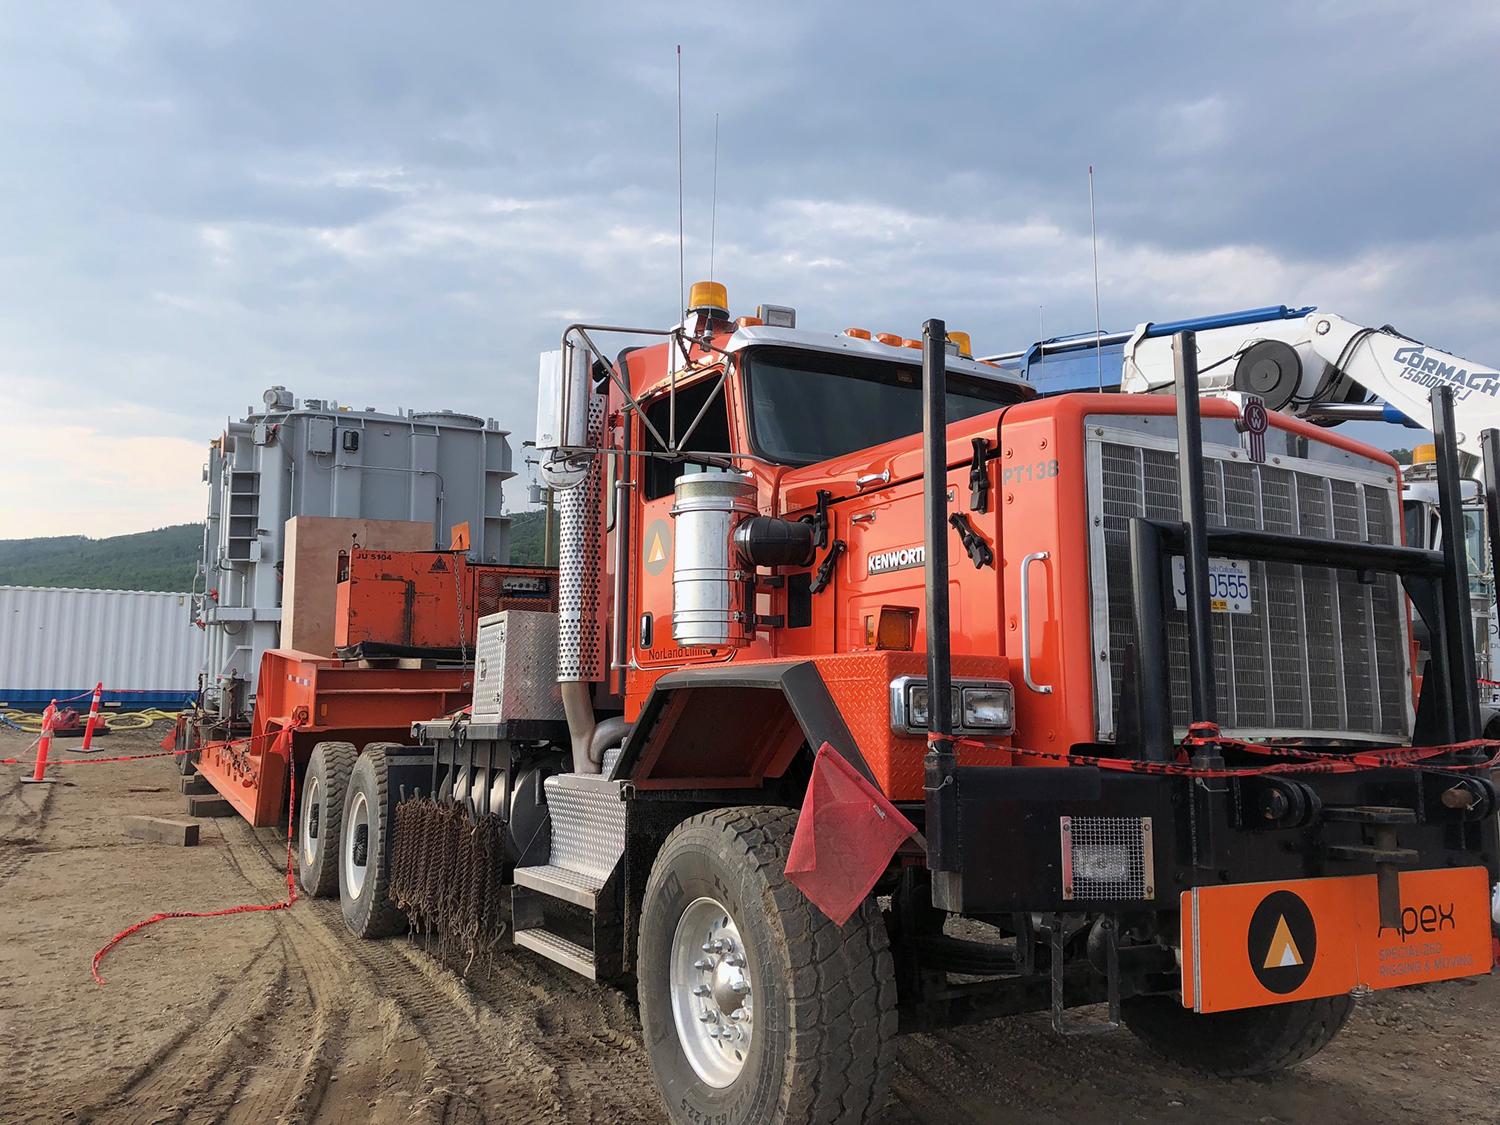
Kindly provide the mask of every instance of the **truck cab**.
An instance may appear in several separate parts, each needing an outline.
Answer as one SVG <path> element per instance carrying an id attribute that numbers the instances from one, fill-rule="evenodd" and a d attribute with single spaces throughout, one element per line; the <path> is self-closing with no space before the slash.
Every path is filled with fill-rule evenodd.
<path id="1" fill-rule="evenodd" d="M 1177 395 L 1037 394 L 1025 380 L 972 357 L 968 339 L 934 319 L 919 336 L 800 330 L 790 308 L 733 317 L 723 285 L 697 283 L 682 322 L 665 330 L 572 324 L 540 364 L 536 449 L 559 525 L 557 613 L 482 625 L 483 699 L 412 730 L 431 777 L 368 791 L 404 790 L 390 817 L 391 902 L 417 927 L 449 933 L 472 958 L 512 945 L 636 994 L 655 1081 L 674 1122 L 868 1121 L 882 1103 L 897 1033 L 1041 1010 L 1062 1036 L 1123 1026 L 1168 1058 L 1227 1077 L 1260 1074 L 1299 1062 L 1333 1039 L 1362 991 L 1487 973 L 1492 962 L 1490 898 L 1500 864 L 1493 769 L 1500 746 L 1483 739 L 1472 675 L 1470 588 L 1461 556 L 1402 540 L 1401 470 L 1387 454 L 1247 400 L 1199 399 L 1191 330 L 1176 335 Z M 1451 397 L 1434 392 L 1438 516 L 1459 525 Z M 1412 664 L 1413 614 L 1435 638 L 1420 678 Z"/>

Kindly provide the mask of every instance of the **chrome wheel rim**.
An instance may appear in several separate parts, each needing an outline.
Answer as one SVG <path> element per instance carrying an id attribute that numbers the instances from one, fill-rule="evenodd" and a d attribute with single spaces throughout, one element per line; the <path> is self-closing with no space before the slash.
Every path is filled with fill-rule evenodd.
<path id="1" fill-rule="evenodd" d="M 305 866 L 310 866 L 313 862 L 315 845 L 319 830 L 323 821 L 320 808 L 321 800 L 321 786 L 318 778 L 313 776 L 308 783 L 302 810 L 301 825 L 302 855 Z"/>
<path id="2" fill-rule="evenodd" d="M 740 1076 L 753 1039 L 753 993 L 747 953 L 738 928 L 727 910 L 715 899 L 704 896 L 689 904 L 680 918 L 672 941 L 669 980 L 672 1009 L 680 1044 L 689 1063 L 702 1081 L 716 1088 L 728 1087 Z"/>
<path id="3" fill-rule="evenodd" d="M 349 821 L 344 830 L 343 851 L 343 868 L 346 887 L 351 900 L 359 898 L 366 880 L 369 842 L 369 807 L 364 793 L 356 793 L 351 806 Z"/>

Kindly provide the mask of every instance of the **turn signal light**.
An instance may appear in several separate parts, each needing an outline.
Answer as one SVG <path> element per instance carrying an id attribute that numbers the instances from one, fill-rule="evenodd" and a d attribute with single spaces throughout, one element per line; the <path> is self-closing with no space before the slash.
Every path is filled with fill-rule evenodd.
<path id="1" fill-rule="evenodd" d="M 872 643 L 874 648 L 878 650 L 911 651 L 913 647 L 917 610 L 910 607 L 882 605 L 874 622 L 867 617 L 867 642 Z"/>

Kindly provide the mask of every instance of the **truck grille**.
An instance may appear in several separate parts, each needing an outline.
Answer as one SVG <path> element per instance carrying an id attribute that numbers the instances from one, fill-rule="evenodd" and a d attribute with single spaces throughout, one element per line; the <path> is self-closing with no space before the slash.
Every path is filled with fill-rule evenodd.
<path id="1" fill-rule="evenodd" d="M 1410 704 L 1404 600 L 1396 577 L 1382 574 L 1363 584 L 1353 572 L 1290 564 L 1249 561 L 1252 612 L 1213 614 L 1218 716 L 1222 728 L 1244 737 L 1275 735 L 1403 741 L 1408 737 Z M 1257 464 L 1231 457 L 1228 447 L 1205 446 L 1205 500 L 1210 525 L 1307 535 L 1311 538 L 1391 544 L 1397 541 L 1394 486 L 1383 473 L 1361 472 L 1330 464 L 1298 461 L 1299 467 Z M 1089 446 L 1090 495 L 1102 518 L 1093 525 L 1094 647 L 1101 656 L 1097 687 L 1100 738 L 1113 739 L 1126 647 L 1133 640 L 1127 531 L 1129 517 L 1179 519 L 1176 451 L 1119 439 L 1131 435 L 1090 430 Z M 1168 594 L 1165 603 L 1174 724 L 1181 730 L 1188 721 L 1185 615 Z"/>

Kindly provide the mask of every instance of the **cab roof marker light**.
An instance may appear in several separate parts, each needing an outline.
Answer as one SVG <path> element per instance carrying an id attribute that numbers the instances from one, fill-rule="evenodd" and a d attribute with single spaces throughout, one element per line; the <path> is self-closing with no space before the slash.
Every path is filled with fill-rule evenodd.
<path id="1" fill-rule="evenodd" d="M 879 342 L 888 346 L 895 347 L 901 347 L 903 344 L 903 338 L 899 334 L 891 333 L 877 333 L 875 339 Z"/>
<path id="2" fill-rule="evenodd" d="M 796 329 L 796 311 L 794 307 L 769 304 L 758 305 L 756 314 L 764 325 L 777 328 Z"/>
<path id="3" fill-rule="evenodd" d="M 872 335 L 870 331 L 866 329 L 854 327 L 844 329 L 843 335 L 851 338 L 869 341 Z"/>

